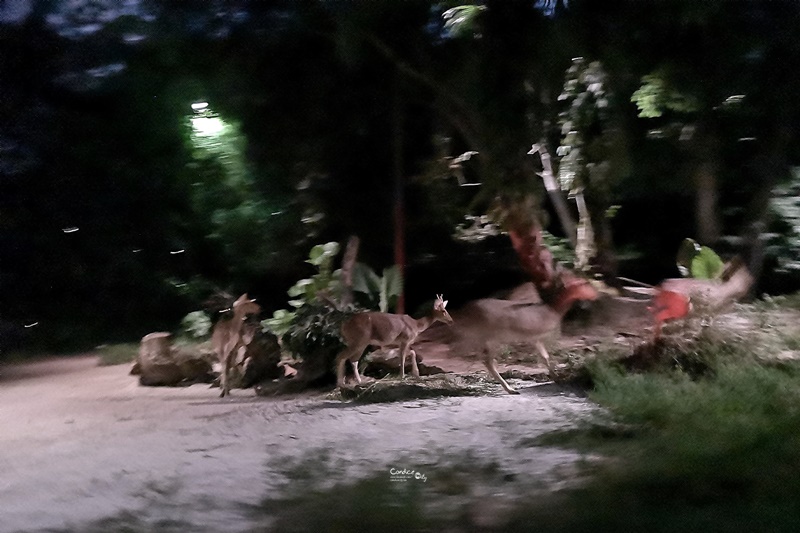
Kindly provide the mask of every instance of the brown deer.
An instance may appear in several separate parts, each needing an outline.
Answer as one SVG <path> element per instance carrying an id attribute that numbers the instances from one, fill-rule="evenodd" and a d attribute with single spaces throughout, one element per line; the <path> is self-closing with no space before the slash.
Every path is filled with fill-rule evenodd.
<path id="1" fill-rule="evenodd" d="M 452 324 L 453 320 L 446 309 L 447 301 L 442 300 L 442 295 L 437 295 L 431 315 L 420 319 L 414 319 L 407 315 L 401 315 L 378 312 L 367 312 L 356 314 L 343 323 L 341 332 L 346 348 L 336 356 L 337 383 L 340 388 L 345 386 L 345 361 L 351 361 L 357 383 L 361 384 L 361 378 L 358 369 L 358 362 L 367 346 L 384 347 L 399 347 L 401 356 L 401 379 L 405 378 L 405 358 L 411 351 L 412 375 L 419 378 L 419 371 L 415 355 L 410 349 L 419 334 L 436 322 Z"/>
<path id="2" fill-rule="evenodd" d="M 495 355 L 496 350 L 500 345 L 518 342 L 534 342 L 551 371 L 550 356 L 542 343 L 541 338 L 559 329 L 563 317 L 577 300 L 595 300 L 599 294 L 588 281 L 569 275 L 564 275 L 564 287 L 555 295 L 549 303 L 531 303 L 494 299 L 482 299 L 469 303 L 456 314 L 458 320 L 452 330 L 456 340 L 450 349 L 451 353 L 468 355 L 477 353 L 489 372 L 508 394 L 519 394 L 502 378 L 497 369 Z"/>
<path id="3" fill-rule="evenodd" d="M 220 378 L 220 385 L 222 389 L 220 397 L 228 395 L 230 391 L 228 380 L 230 370 L 240 348 L 243 344 L 243 325 L 247 315 L 258 314 L 261 310 L 259 305 L 245 293 L 234 302 L 231 308 L 233 314 L 232 318 L 219 320 L 214 327 L 212 335 L 212 344 L 222 366 Z"/>

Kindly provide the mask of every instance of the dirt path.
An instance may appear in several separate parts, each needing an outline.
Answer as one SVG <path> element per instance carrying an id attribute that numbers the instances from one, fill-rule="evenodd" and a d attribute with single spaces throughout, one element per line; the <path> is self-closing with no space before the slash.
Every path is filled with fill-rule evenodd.
<path id="1" fill-rule="evenodd" d="M 427 483 L 436 481 L 445 457 L 474 461 L 476 470 L 485 463 L 497 463 L 513 487 L 517 484 L 551 489 L 565 477 L 580 457 L 574 453 L 530 444 L 537 435 L 571 424 L 573 418 L 594 408 L 586 400 L 549 385 L 522 384 L 520 396 L 500 394 L 481 397 L 448 398 L 367 405 L 345 404 L 318 394 L 276 399 L 255 397 L 252 391 L 234 391 L 234 397 L 220 401 L 217 390 L 202 384 L 184 388 L 141 388 L 126 366 L 99 367 L 94 356 L 78 356 L 0 367 L 0 532 L 43 531 L 103 531 L 103 520 L 131 517 L 148 528 L 156 524 L 180 523 L 176 531 L 246 531 L 253 526 L 252 509 L 291 485 L 293 476 L 301 477 L 304 462 L 313 470 L 314 461 L 326 461 L 322 482 L 332 486 L 384 471 L 389 478 L 391 469 L 410 469 L 424 476 Z"/>

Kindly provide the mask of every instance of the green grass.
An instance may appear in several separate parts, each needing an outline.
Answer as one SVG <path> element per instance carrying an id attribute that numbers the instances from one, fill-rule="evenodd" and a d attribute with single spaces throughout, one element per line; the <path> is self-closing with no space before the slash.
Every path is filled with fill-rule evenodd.
<path id="1" fill-rule="evenodd" d="M 688 373 L 677 358 L 674 365 L 651 372 L 628 373 L 606 362 L 591 367 L 595 385 L 590 397 L 606 409 L 606 416 L 592 420 L 583 430 L 551 436 L 542 443 L 558 443 L 604 453 L 608 459 L 592 467 L 590 482 L 579 490 L 558 497 L 558 512 L 550 512 L 551 500 L 520 513 L 511 530 L 534 518 L 541 531 L 604 531 L 608 530 L 671 531 L 694 530 L 717 531 L 795 531 L 800 515 L 796 503 L 800 497 L 800 387 L 800 366 L 792 363 L 773 365 L 753 357 L 754 347 L 741 338 L 733 342 L 699 338 L 685 346 L 684 356 L 703 361 L 705 371 L 701 374 Z"/>
<path id="2" fill-rule="evenodd" d="M 108 366 L 129 363 L 133 362 L 138 355 L 139 345 L 135 343 L 119 343 L 121 344 L 102 345 L 97 348 L 97 352 L 100 358 L 99 364 L 102 366 Z"/>

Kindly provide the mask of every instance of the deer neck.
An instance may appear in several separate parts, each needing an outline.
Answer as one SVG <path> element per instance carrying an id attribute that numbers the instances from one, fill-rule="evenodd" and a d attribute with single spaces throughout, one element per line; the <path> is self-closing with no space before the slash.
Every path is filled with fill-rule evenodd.
<path id="1" fill-rule="evenodd" d="M 418 332 L 424 331 L 430 327 L 434 322 L 436 320 L 430 316 L 429 316 L 414 320 L 417 326 Z"/>
<path id="2" fill-rule="evenodd" d="M 232 330 L 237 331 L 241 329 L 245 317 L 245 313 L 243 310 L 235 309 L 232 320 Z"/>

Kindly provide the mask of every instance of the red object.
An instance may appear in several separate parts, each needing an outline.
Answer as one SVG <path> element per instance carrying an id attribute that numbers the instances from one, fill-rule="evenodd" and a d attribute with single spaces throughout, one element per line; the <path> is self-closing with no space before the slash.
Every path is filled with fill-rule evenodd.
<path id="1" fill-rule="evenodd" d="M 531 276 L 533 283 L 539 288 L 548 286 L 552 283 L 554 275 L 553 262 L 552 255 L 544 245 L 541 232 L 538 228 L 533 227 L 526 232 L 521 232 L 513 229 L 508 231 L 513 247 L 519 258 L 524 271 Z"/>
<path id="2" fill-rule="evenodd" d="M 689 297 L 684 294 L 667 290 L 658 289 L 648 309 L 653 315 L 655 322 L 654 338 L 657 340 L 660 336 L 663 324 L 667 321 L 686 317 L 691 310 L 691 305 Z"/>

